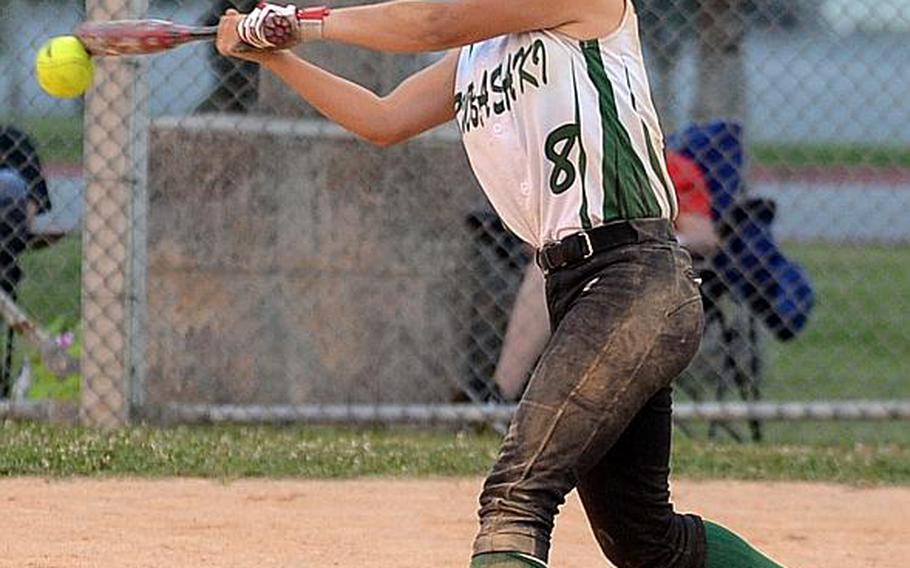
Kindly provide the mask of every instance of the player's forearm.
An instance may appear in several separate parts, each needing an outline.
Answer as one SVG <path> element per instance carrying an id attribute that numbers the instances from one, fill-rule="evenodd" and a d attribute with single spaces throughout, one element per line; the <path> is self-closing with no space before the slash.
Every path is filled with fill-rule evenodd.
<path id="1" fill-rule="evenodd" d="M 263 65 L 277 75 L 305 100 L 327 117 L 353 133 L 375 144 L 385 146 L 399 141 L 395 123 L 390 120 L 395 114 L 389 112 L 383 99 L 367 89 L 352 82 L 332 74 L 288 52 L 279 52 L 262 61 Z"/>
<path id="2" fill-rule="evenodd" d="M 406 53 L 440 51 L 470 43 L 470 35 L 478 35 L 479 29 L 470 33 L 462 29 L 458 3 L 448 0 L 396 0 L 388 2 L 333 10 L 324 22 L 323 39 L 356 45 L 379 51 Z"/>

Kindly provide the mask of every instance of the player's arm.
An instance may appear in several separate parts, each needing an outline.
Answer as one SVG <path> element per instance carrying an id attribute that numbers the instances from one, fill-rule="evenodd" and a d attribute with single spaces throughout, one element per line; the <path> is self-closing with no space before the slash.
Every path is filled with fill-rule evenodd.
<path id="1" fill-rule="evenodd" d="M 441 60 L 406 79 L 392 93 L 382 97 L 355 83 L 333 74 L 286 51 L 274 52 L 251 52 L 237 55 L 260 63 L 278 76 L 321 113 L 341 126 L 370 142 L 382 146 L 387 146 L 407 139 L 454 118 L 454 87 L 457 51 L 450 52 Z M 234 41 L 230 32 L 235 26 L 236 12 L 232 11 L 221 20 L 217 47 L 223 54 L 230 54 Z"/>
<path id="2" fill-rule="evenodd" d="M 304 42 L 319 39 L 344 43 L 386 52 L 428 52 L 441 51 L 470 44 L 495 36 L 532 30 L 556 29 L 578 39 L 587 39 L 603 36 L 618 26 L 630 0 L 393 0 L 367 5 L 329 10 L 314 8 L 303 11 Z M 239 44 L 241 35 L 246 43 L 261 48 L 277 46 L 267 41 L 269 16 L 295 17 L 296 7 L 264 3 L 243 19 L 235 13 L 224 17 L 243 29 L 235 31 L 223 28 L 220 35 L 234 44 Z"/>
<path id="3" fill-rule="evenodd" d="M 386 146 L 403 141 L 454 118 L 454 87 L 457 52 L 449 53 L 441 60 L 409 77 L 387 96 L 380 97 L 364 87 L 328 72 L 288 51 L 284 51 L 264 61 L 263 65 L 276 74 L 305 100 L 327 117 L 353 133 L 377 145 Z"/>
<path id="4" fill-rule="evenodd" d="M 625 6 L 625 0 L 394 0 L 394 1 L 333 10 L 324 21 L 323 39 L 356 45 L 380 51 L 397 52 L 437 51 L 471 44 L 481 40 L 505 34 L 535 30 L 571 27 L 578 30 L 581 35 L 593 37 L 610 31 L 620 22 Z"/>

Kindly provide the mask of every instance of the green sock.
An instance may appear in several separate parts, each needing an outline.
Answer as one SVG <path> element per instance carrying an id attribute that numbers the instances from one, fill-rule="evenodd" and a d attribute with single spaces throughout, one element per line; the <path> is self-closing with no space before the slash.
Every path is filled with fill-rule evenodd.
<path id="1" fill-rule="evenodd" d="M 476 555 L 471 560 L 470 568 L 547 568 L 546 563 L 528 555 L 516 552 L 495 552 Z"/>
<path id="2" fill-rule="evenodd" d="M 707 544 L 707 551 L 706 568 L 782 568 L 782 566 L 774 562 L 755 549 L 739 536 L 725 528 L 709 521 L 704 521 Z"/>

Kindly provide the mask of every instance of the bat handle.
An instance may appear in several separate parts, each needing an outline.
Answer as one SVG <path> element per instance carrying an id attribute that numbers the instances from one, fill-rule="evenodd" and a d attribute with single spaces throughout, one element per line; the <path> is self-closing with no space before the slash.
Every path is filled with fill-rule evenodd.
<path id="1" fill-rule="evenodd" d="M 191 33 L 192 36 L 201 39 L 214 39 L 217 37 L 219 28 L 216 24 L 216 26 L 206 26 L 194 29 Z"/>

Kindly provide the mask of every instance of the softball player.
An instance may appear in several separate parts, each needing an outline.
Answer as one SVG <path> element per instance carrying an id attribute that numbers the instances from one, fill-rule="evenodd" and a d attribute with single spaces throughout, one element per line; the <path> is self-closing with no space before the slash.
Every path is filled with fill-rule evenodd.
<path id="1" fill-rule="evenodd" d="M 688 254 L 676 244 L 671 224 L 678 206 L 663 157 L 662 135 L 652 103 L 641 52 L 636 14 L 630 0 L 402 0 L 335 10 L 311 8 L 299 12 L 304 39 L 337 41 L 389 52 L 450 51 L 442 60 L 409 78 L 388 96 L 380 97 L 284 51 L 247 53 L 238 50 L 241 41 L 259 48 L 272 48 L 269 13 L 296 14 L 296 8 L 262 4 L 247 17 L 231 12 L 221 20 L 218 44 L 220 52 L 256 61 L 278 75 L 318 110 L 347 129 L 378 145 L 394 144 L 455 118 L 473 169 L 493 206 L 510 229 L 538 250 L 537 261 L 546 273 L 547 300 L 553 334 L 534 373 L 480 497 L 480 530 L 475 540 L 471 567 L 546 567 L 553 520 L 568 491 L 577 488 L 597 540 L 606 556 L 618 567 L 744 568 L 777 566 L 731 532 L 694 515 L 676 514 L 670 504 L 668 485 L 671 426 L 670 382 L 685 368 L 697 349 L 704 318 Z"/>

